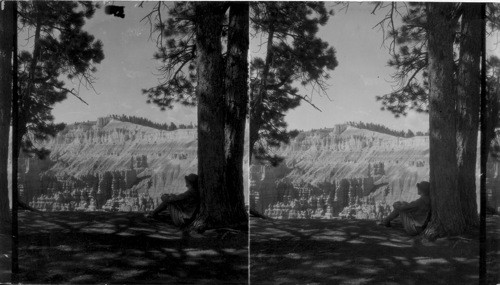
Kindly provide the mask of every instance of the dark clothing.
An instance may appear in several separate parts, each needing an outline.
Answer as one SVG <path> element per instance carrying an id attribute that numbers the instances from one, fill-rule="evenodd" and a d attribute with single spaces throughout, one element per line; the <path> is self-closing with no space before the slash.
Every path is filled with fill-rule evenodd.
<path id="1" fill-rule="evenodd" d="M 182 212 L 184 219 L 190 219 L 195 212 L 200 202 L 199 196 L 197 191 L 193 189 L 194 190 L 189 190 L 181 194 L 175 195 L 169 195 L 166 201 L 176 206 Z"/>
<path id="2" fill-rule="evenodd" d="M 415 221 L 415 225 L 420 227 L 424 226 L 427 220 L 431 207 L 430 198 L 427 196 L 421 196 L 420 198 L 405 205 L 403 210 L 402 211 L 406 213 Z"/>
<path id="3" fill-rule="evenodd" d="M 385 219 L 387 223 L 399 216 L 400 217 L 406 232 L 411 235 L 416 235 L 423 231 L 427 223 L 431 208 L 431 205 L 429 196 L 422 196 L 416 200 L 409 203 L 407 202 L 396 202 L 394 205 L 394 209 L 389 216 Z"/>
<path id="4" fill-rule="evenodd" d="M 423 226 L 419 226 L 415 219 L 408 213 L 402 211 L 399 214 L 400 217 L 404 228 L 406 232 L 410 235 L 417 235 L 421 232 L 422 232 L 424 228 Z"/>
<path id="5" fill-rule="evenodd" d="M 153 213 L 158 213 L 162 211 L 168 211 L 175 225 L 179 226 L 183 226 L 188 222 L 193 219 L 199 206 L 200 202 L 199 194 L 196 190 L 192 189 L 185 192 L 181 194 L 176 195 L 166 194 L 161 197 L 162 201 L 163 201 Z"/>

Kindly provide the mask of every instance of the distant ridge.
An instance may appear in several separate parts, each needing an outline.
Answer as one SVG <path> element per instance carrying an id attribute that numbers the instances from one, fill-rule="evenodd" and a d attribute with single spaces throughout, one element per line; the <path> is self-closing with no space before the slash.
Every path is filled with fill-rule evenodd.
<path id="1" fill-rule="evenodd" d="M 428 135 L 428 133 L 418 132 L 414 132 L 409 129 L 406 133 L 403 129 L 402 131 L 393 130 L 381 124 L 358 122 L 357 122 L 350 121 L 346 123 L 347 125 L 361 129 L 364 129 L 391 135 L 398 137 L 403 137 L 407 138 L 415 136 L 421 136 Z"/>
<path id="2" fill-rule="evenodd" d="M 428 136 L 428 132 L 423 132 L 419 131 L 415 132 L 409 129 L 405 133 L 404 129 L 400 131 L 391 129 L 381 124 L 371 123 L 367 123 L 359 121 L 359 122 L 348 121 L 342 124 L 337 124 L 332 128 L 327 127 L 319 129 L 311 129 L 310 131 L 298 130 L 299 133 L 312 132 L 328 132 L 333 130 L 337 133 L 340 129 L 344 129 L 348 126 L 355 127 L 355 128 L 367 130 L 390 135 L 395 137 L 408 138 L 416 136 Z"/>
<path id="3" fill-rule="evenodd" d="M 113 114 L 104 117 L 100 117 L 95 121 L 76 122 L 72 124 L 68 125 L 68 127 L 75 126 L 91 126 L 96 125 L 100 128 L 104 127 L 107 124 L 113 119 L 123 122 L 127 122 L 160 130 L 169 131 L 180 129 L 193 129 L 197 127 L 192 122 L 189 124 L 181 124 L 177 125 L 173 122 L 169 123 L 160 123 L 154 122 L 146 118 L 142 117 L 122 115 Z"/>

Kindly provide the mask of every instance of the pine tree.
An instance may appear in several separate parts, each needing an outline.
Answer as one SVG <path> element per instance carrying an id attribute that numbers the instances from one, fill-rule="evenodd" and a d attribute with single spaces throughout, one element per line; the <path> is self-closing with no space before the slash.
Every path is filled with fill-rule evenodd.
<path id="1" fill-rule="evenodd" d="M 388 63 L 396 68 L 394 79 L 401 85 L 396 91 L 379 97 L 384 109 L 391 111 L 395 116 L 406 115 L 410 109 L 420 112 L 429 112 L 430 116 L 431 200 L 433 201 L 433 218 L 425 235 L 442 235 L 462 232 L 477 225 L 477 212 L 475 178 L 475 171 L 479 113 L 479 70 L 480 48 L 478 43 L 482 41 L 479 31 L 484 23 L 479 14 L 480 4 L 469 3 L 435 4 L 410 3 L 408 13 L 402 19 L 404 24 L 391 32 L 391 48 L 392 60 Z M 495 5 L 489 3 L 489 22 L 494 29 L 498 26 L 498 13 Z"/>
<path id="2" fill-rule="evenodd" d="M 30 29 L 34 31 L 33 37 L 25 40 L 33 43 L 33 50 L 21 50 L 19 56 L 19 74 L 20 112 L 19 119 L 21 147 L 26 152 L 36 153 L 40 156 L 46 155 L 48 151 L 35 147 L 34 142 L 38 140 L 44 140 L 49 136 L 53 136 L 64 128 L 64 124 L 54 124 L 51 109 L 54 104 L 63 101 L 70 93 L 84 102 L 78 95 L 78 90 L 68 89 L 65 82 L 61 77 L 66 76 L 67 80 L 76 81 L 91 88 L 94 79 L 92 74 L 96 71 L 95 65 L 101 62 L 104 57 L 101 42 L 88 33 L 82 30 L 85 20 L 91 18 L 95 12 L 96 4 L 91 2 L 77 2 L 33 1 L 32 2 L 19 2 L 19 21 L 23 31 Z"/>
<path id="3" fill-rule="evenodd" d="M 169 127 L 169 131 L 172 131 L 177 130 L 177 127 L 172 121 Z"/>
<path id="4" fill-rule="evenodd" d="M 142 91 L 148 96 L 148 101 L 157 105 L 163 110 L 171 108 L 174 101 L 186 105 L 198 105 L 198 172 L 201 203 L 198 215 L 192 225 L 195 229 L 202 230 L 209 228 L 229 226 L 248 223 L 244 203 L 242 170 L 244 145 L 243 141 L 247 104 L 246 82 L 248 77 L 247 64 L 248 41 L 244 40 L 248 32 L 248 3 L 228 2 L 176 2 L 169 10 L 170 17 L 164 22 L 155 22 L 154 15 L 159 15 L 166 4 L 159 2 L 147 17 L 158 32 L 158 51 L 154 56 L 163 62 L 162 72 L 166 74 L 165 81 L 154 87 Z M 235 90 L 235 86 L 243 89 Z"/>
<path id="5" fill-rule="evenodd" d="M 405 135 L 406 138 L 410 138 L 415 136 L 415 135 L 409 128 Z"/>
<path id="6" fill-rule="evenodd" d="M 290 139 L 297 135 L 298 131 L 288 131 L 284 118 L 287 111 L 296 108 L 303 101 L 307 102 L 316 108 L 307 95 L 301 94 L 294 84 L 298 83 L 304 86 L 309 86 L 321 93 L 326 95 L 326 81 L 329 77 L 327 71 L 333 70 L 338 64 L 335 55 L 335 50 L 324 41 L 317 37 L 319 26 L 327 24 L 329 14 L 323 2 L 255 2 L 250 5 L 252 9 L 251 26 L 255 38 L 265 37 L 267 44 L 264 58 L 254 57 L 251 63 L 250 70 L 250 152 L 255 158 L 267 160 L 274 164 L 279 163 L 282 159 L 267 152 L 269 147 L 278 146 L 282 143 L 288 143 Z"/>
<path id="7" fill-rule="evenodd" d="M 488 103 L 486 115 L 487 115 L 487 119 L 486 119 L 488 127 L 487 128 L 488 133 L 486 135 L 489 141 L 494 141 L 495 137 L 495 128 L 499 126 L 500 122 L 500 62 L 500 58 L 493 56 L 489 56 L 487 63 L 488 70 L 487 79 L 487 89 Z M 492 153 L 495 155 L 495 152 Z"/>

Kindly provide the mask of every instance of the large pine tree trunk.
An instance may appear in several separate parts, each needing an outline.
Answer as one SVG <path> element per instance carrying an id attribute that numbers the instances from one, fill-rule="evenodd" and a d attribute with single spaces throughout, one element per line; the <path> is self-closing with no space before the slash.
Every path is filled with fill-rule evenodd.
<path id="1" fill-rule="evenodd" d="M 460 53 L 458 66 L 457 85 L 457 151 L 458 173 L 458 189 L 460 193 L 463 214 L 468 226 L 475 227 L 479 225 L 476 194 L 476 162 L 479 114 L 480 94 L 480 79 L 481 31 L 482 24 L 481 13 L 481 4 L 473 3 L 462 3 L 464 13 L 462 17 L 460 43 Z"/>
<path id="2" fill-rule="evenodd" d="M 249 40 L 248 36 L 249 30 L 249 6 L 248 2 L 233 2 L 230 6 L 229 20 L 225 83 L 227 112 L 225 122 L 225 132 L 226 136 L 225 140 L 226 176 L 226 186 L 229 197 L 227 206 L 233 217 L 236 221 L 241 221 L 242 224 L 246 224 L 248 220 L 245 208 L 244 201 L 243 162 L 245 148 L 245 125 L 247 112 L 248 96 L 248 57 Z"/>
<path id="3" fill-rule="evenodd" d="M 454 22 L 452 18 L 453 3 L 427 3 L 428 31 L 428 60 L 429 82 L 429 113 L 430 135 L 430 173 L 432 217 L 430 222 L 425 231 L 425 235 L 430 238 L 446 235 L 457 234 L 463 232 L 466 224 L 462 212 L 460 193 L 457 188 L 457 181 L 458 175 L 456 149 L 457 141 L 456 142 L 455 102 L 453 70 L 453 39 L 454 31 L 453 26 Z"/>
<path id="4" fill-rule="evenodd" d="M 241 218 L 245 211 L 241 212 L 241 207 L 234 205 L 239 194 L 235 194 L 236 189 L 229 189 L 226 184 L 226 177 L 227 165 L 225 152 L 226 148 L 225 133 L 226 106 L 224 85 L 225 67 L 222 55 L 221 35 L 224 16 L 227 3 L 215 2 L 193 2 L 196 20 L 197 74 L 198 78 L 196 91 L 198 100 L 198 169 L 201 205 L 196 219 L 191 226 L 200 231 L 209 228 L 225 227 L 242 222 Z"/>
<path id="5" fill-rule="evenodd" d="M 8 1 L 3 3 L 3 10 L 0 6 L 0 97 L 0 184 L 0 226 L 2 231 L 10 229 L 11 216 L 9 208 L 8 185 L 8 161 L 9 139 L 9 132 L 11 117 L 12 89 L 12 64 L 11 64 L 13 48 L 13 36 L 14 24 L 13 15 L 14 3 Z"/>

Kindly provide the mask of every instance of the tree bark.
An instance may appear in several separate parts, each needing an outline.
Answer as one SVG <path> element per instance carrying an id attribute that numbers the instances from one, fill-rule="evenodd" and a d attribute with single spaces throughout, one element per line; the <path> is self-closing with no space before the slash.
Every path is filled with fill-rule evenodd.
<path id="1" fill-rule="evenodd" d="M 228 189 L 226 183 L 226 160 L 225 131 L 226 107 L 224 82 L 225 68 L 222 54 L 221 35 L 224 16 L 228 5 L 220 2 L 193 2 L 193 6 L 195 13 L 197 60 L 197 87 L 196 92 L 198 100 L 198 168 L 200 195 L 201 203 L 199 212 L 191 227 L 199 231 L 211 228 L 225 227 L 240 221 L 241 215 L 234 215 L 239 207 L 233 205 L 238 194 L 234 195 L 235 189 Z"/>
<path id="2" fill-rule="evenodd" d="M 225 84 L 226 98 L 225 141 L 226 177 L 226 186 L 228 194 L 226 204 L 232 217 L 243 224 L 247 224 L 248 218 L 245 208 L 244 201 L 243 162 L 245 148 L 245 126 L 248 103 L 248 60 L 247 60 L 249 44 L 249 6 L 248 2 L 234 2 L 230 4 L 226 66 Z"/>
<path id="3" fill-rule="evenodd" d="M 479 225 L 476 193 L 476 163 L 479 120 L 480 90 L 480 79 L 481 31 L 482 22 L 481 15 L 481 4 L 475 3 L 462 3 L 463 7 L 463 13 L 461 26 L 460 47 L 457 80 L 457 151 L 458 175 L 458 190 L 459 190 L 463 213 L 467 226 L 476 227 Z"/>
<path id="4" fill-rule="evenodd" d="M 13 43 L 14 19 L 13 15 L 14 3 L 7 1 L 3 3 L 3 10 L 0 6 L 0 97 L 0 135 L 2 139 L 0 139 L 0 221 L 1 231 L 9 231 L 11 220 L 9 205 L 8 174 L 9 133 L 11 118 L 12 92 L 12 63 Z"/>
<path id="5" fill-rule="evenodd" d="M 453 51 L 454 20 L 451 14 L 453 10 L 453 3 L 426 3 L 428 24 L 428 55 L 429 89 L 430 159 L 430 192 L 432 211 L 431 221 L 423 234 L 431 239 L 440 236 L 458 234 L 464 231 L 466 223 L 462 213 L 460 194 L 457 188 L 457 182 L 458 174 L 456 148 L 457 143 L 456 134 L 454 81 L 453 74 L 454 70 Z"/>

